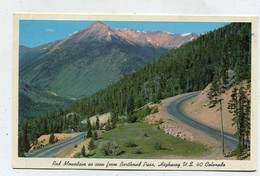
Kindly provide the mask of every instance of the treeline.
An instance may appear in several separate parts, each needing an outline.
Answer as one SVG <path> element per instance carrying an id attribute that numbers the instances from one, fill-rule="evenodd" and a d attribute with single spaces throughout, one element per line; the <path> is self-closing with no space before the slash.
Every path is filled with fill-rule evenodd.
<path id="1" fill-rule="evenodd" d="M 38 118 L 32 119 L 26 119 L 22 122 L 19 125 L 19 130 L 18 137 L 19 141 L 18 150 L 19 156 L 24 156 L 24 153 L 29 151 L 29 150 L 31 146 L 30 145 L 36 142 L 37 142 L 38 137 L 39 137 L 44 134 L 62 133 L 67 133 L 85 131 L 87 130 L 87 126 L 81 123 L 82 117 L 81 117 L 75 113 L 67 111 L 67 110 L 63 111 L 62 109 L 58 109 L 41 116 L 36 117 Z"/>
<path id="2" fill-rule="evenodd" d="M 120 114 L 131 114 L 135 108 L 139 108 L 150 102 L 157 102 L 161 99 L 173 96 L 181 93 L 200 90 L 205 88 L 213 79 L 215 71 L 220 69 L 222 73 L 227 79 L 229 71 L 232 73 L 235 81 L 231 82 L 225 79 L 227 86 L 241 82 L 243 80 L 250 79 L 251 61 L 251 23 L 233 23 L 222 28 L 201 36 L 197 39 L 167 53 L 161 56 L 157 61 L 152 64 L 148 64 L 135 73 L 126 76 L 116 83 L 102 90 L 87 98 L 82 99 L 77 102 L 69 109 L 83 115 L 90 116 L 97 114 L 116 111 Z"/>

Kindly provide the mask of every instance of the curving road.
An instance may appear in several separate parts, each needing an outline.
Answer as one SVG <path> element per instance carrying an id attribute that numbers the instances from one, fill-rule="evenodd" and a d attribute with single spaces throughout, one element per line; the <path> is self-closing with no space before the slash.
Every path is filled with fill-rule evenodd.
<path id="1" fill-rule="evenodd" d="M 210 136 L 220 141 L 222 140 L 221 137 L 221 131 L 201 123 L 190 117 L 184 112 L 182 106 L 185 102 L 198 95 L 200 93 L 198 92 L 191 92 L 193 93 L 189 93 L 180 95 L 173 100 L 166 108 L 166 109 L 170 115 L 171 115 L 178 120 L 196 129 L 200 130 L 204 132 Z M 26 157 L 38 157 L 36 158 L 43 157 L 54 157 L 55 154 L 60 151 L 72 148 L 74 145 L 79 143 L 83 140 L 85 135 L 88 133 L 84 132 L 81 132 L 83 133 L 80 133 L 76 136 L 72 138 L 60 141 L 55 144 L 46 146 L 40 149 L 38 149 L 32 152 L 27 154 Z M 230 149 L 235 149 L 238 143 L 238 142 L 234 135 L 228 133 L 224 133 L 224 137 L 225 143 Z"/>
<path id="2" fill-rule="evenodd" d="M 200 130 L 204 132 L 210 136 L 220 141 L 222 141 L 221 135 L 221 131 L 217 129 L 211 127 L 207 125 L 203 124 L 188 116 L 183 110 L 182 106 L 185 102 L 198 95 L 200 93 L 198 92 L 193 92 L 191 93 L 183 94 L 179 96 L 170 103 L 166 108 L 166 109 L 168 112 L 170 114 L 175 118 L 188 125 L 196 129 Z M 224 133 L 224 138 L 225 146 L 227 145 L 229 148 L 233 150 L 234 149 L 237 147 L 238 141 L 234 135 L 228 133 Z"/>
<path id="3" fill-rule="evenodd" d="M 75 137 L 64 140 L 59 141 L 56 143 L 55 144 L 46 146 L 40 149 L 38 149 L 34 151 L 27 154 L 26 157 L 37 157 L 37 158 L 41 157 L 45 158 L 49 157 L 53 157 L 56 153 L 62 150 L 70 149 L 71 148 L 76 144 L 81 143 L 84 138 L 84 137 L 87 133 L 85 132 L 81 132 L 83 133 L 80 133 L 76 136 Z"/>

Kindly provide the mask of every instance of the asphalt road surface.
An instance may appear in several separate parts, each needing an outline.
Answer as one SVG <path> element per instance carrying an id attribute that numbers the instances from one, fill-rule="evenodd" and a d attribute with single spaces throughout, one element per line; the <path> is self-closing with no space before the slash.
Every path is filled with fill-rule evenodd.
<path id="1" fill-rule="evenodd" d="M 73 147 L 74 147 L 75 144 L 79 144 L 83 140 L 85 135 L 88 134 L 85 132 L 81 132 L 83 133 L 80 133 L 76 136 L 75 137 L 64 140 L 59 141 L 56 143 L 55 144 L 46 146 L 42 148 L 36 150 L 32 152 L 27 154 L 26 157 L 35 157 L 39 158 L 40 157 L 45 158 L 52 157 L 58 152 L 65 149 L 69 149 Z"/>
<path id="2" fill-rule="evenodd" d="M 169 113 L 177 119 L 186 124 L 196 129 L 200 130 L 204 132 L 210 136 L 220 141 L 222 141 L 221 135 L 221 131 L 217 129 L 211 127 L 201 123 L 188 116 L 183 110 L 182 106 L 185 102 L 198 95 L 200 93 L 198 92 L 193 92 L 191 93 L 183 94 L 176 99 L 171 102 L 166 108 Z M 226 144 L 229 148 L 233 150 L 234 149 L 237 147 L 238 141 L 234 135 L 228 133 L 224 133 L 224 142 L 226 147 Z"/>

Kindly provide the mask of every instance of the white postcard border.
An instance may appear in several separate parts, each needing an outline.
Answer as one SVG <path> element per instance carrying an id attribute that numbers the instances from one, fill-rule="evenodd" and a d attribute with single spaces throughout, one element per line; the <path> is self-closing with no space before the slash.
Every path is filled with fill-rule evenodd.
<path id="1" fill-rule="evenodd" d="M 61 14 L 63 13 L 55 14 L 33 13 L 14 13 L 13 24 L 14 28 L 13 33 L 13 109 L 13 119 L 12 130 L 13 134 L 12 139 L 12 164 L 13 168 L 34 168 L 41 169 L 45 168 L 50 169 L 92 169 L 135 170 L 212 170 L 253 171 L 256 169 L 257 165 L 256 157 L 257 159 L 257 48 L 258 28 L 257 24 L 258 20 L 256 16 L 209 16 L 159 15 L 119 15 L 89 14 Z M 18 54 L 19 46 L 19 20 L 31 20 L 76 20 L 107 21 L 162 21 L 203 22 L 248 22 L 252 23 L 252 54 L 251 87 L 251 153 L 250 160 L 183 160 L 176 159 L 172 160 L 156 159 L 98 159 L 86 158 L 82 159 L 70 158 L 18 158 L 18 86 L 19 52 Z M 126 163 L 135 163 L 137 166 L 132 166 L 128 164 L 130 166 L 120 166 L 121 162 Z M 163 162 L 172 164 L 172 166 L 164 167 L 158 166 Z M 73 166 L 64 165 L 67 161 L 73 163 L 80 163 Z M 95 163 L 104 164 L 104 165 L 95 166 Z M 54 163 L 60 163 L 60 165 L 54 165 Z M 148 162 L 150 165 L 154 164 L 154 166 L 148 166 Z M 108 163 L 112 165 L 107 167 Z M 117 164 L 117 166 L 112 166 L 113 164 Z M 213 164 L 219 166 L 210 166 Z"/>

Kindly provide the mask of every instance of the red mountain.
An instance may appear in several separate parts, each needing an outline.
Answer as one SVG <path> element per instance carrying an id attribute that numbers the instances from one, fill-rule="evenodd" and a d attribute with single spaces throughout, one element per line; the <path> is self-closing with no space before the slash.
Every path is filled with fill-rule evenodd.
<path id="1" fill-rule="evenodd" d="M 55 42 L 47 46 L 41 46 L 36 50 L 41 52 L 35 54 L 31 57 L 28 57 L 28 50 L 34 52 L 34 48 L 28 49 L 24 49 L 20 48 L 20 52 L 25 51 L 25 55 L 21 53 L 20 61 L 25 60 L 20 66 L 19 76 L 20 82 L 20 90 L 19 94 L 21 102 L 25 101 L 35 103 L 29 103 L 45 107 L 60 106 L 63 98 L 76 98 L 87 97 L 119 80 L 125 75 L 133 73 L 145 65 L 154 61 L 166 52 L 173 48 L 178 47 L 198 37 L 196 34 L 174 34 L 156 31 L 155 32 L 137 31 L 130 29 L 116 29 L 108 26 L 102 23 L 97 22 L 87 27 L 81 31 L 72 34 L 61 41 Z M 27 116 L 30 111 L 31 114 L 37 114 L 40 108 L 31 106 L 28 111 L 28 107 L 19 107 L 22 115 Z"/>
<path id="2" fill-rule="evenodd" d="M 66 38 L 57 44 L 52 50 L 56 49 L 60 46 L 65 43 L 76 42 L 83 42 L 87 40 L 96 39 L 94 40 L 100 39 L 98 40 L 103 39 L 107 41 L 111 41 L 114 37 L 114 39 L 119 39 L 130 44 L 148 45 L 152 45 L 153 47 L 170 48 L 175 48 L 180 46 L 194 39 L 198 38 L 198 36 L 199 35 L 190 33 L 186 34 L 175 34 L 167 32 L 155 31 L 137 31 L 130 29 L 119 29 L 113 28 L 105 24 L 98 22 L 96 22 L 91 25 L 83 30 L 75 33 Z"/>

